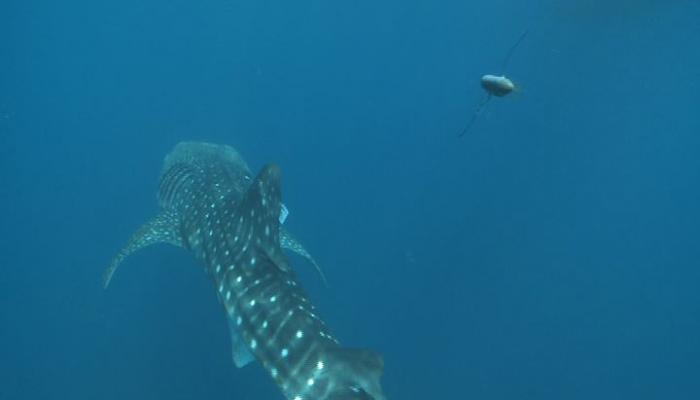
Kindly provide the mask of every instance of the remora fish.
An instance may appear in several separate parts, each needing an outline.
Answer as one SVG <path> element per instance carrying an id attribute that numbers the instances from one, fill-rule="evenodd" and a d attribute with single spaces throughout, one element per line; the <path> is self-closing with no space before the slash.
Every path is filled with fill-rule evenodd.
<path id="1" fill-rule="evenodd" d="M 250 181 L 247 165 L 233 147 L 203 143 L 181 143 L 166 157 L 160 180 L 159 197 L 161 213 L 137 231 L 123 250 L 117 255 L 105 274 L 105 286 L 120 262 L 131 253 L 150 244 L 165 242 L 189 249 L 204 265 L 226 310 L 230 329 L 234 362 L 240 368 L 256 358 L 269 373 L 288 400 L 385 400 L 380 383 L 383 366 L 383 360 L 372 351 L 342 347 L 332 335 L 307 298 L 281 249 L 280 213 L 281 209 L 280 170 L 272 164 L 264 167 L 255 179 Z"/>

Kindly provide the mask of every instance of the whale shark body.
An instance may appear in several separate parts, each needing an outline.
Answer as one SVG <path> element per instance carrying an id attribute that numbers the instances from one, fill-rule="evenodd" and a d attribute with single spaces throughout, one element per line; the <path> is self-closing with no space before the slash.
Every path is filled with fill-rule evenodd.
<path id="1" fill-rule="evenodd" d="M 190 142 L 182 142 L 166 157 L 161 175 L 158 196 L 161 212 L 137 231 L 113 260 L 104 275 L 106 287 L 121 262 L 130 254 L 146 246 L 157 243 L 169 243 L 192 251 L 203 264 L 225 309 L 230 329 L 234 364 L 240 368 L 257 359 L 288 400 L 385 400 L 380 383 L 384 361 L 371 350 L 342 347 L 331 333 L 307 297 L 282 250 L 283 246 L 300 254 L 316 265 L 309 253 L 281 227 L 282 210 L 279 167 L 266 165 L 255 178 L 251 178 L 250 170 L 236 150 L 229 146 Z"/>

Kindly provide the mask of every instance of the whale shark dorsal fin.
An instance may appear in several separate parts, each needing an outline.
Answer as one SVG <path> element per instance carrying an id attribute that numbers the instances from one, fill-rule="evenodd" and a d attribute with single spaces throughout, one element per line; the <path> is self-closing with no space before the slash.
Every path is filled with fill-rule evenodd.
<path id="1" fill-rule="evenodd" d="M 280 227 L 280 237 L 281 247 L 289 250 L 299 255 L 307 260 L 316 270 L 325 286 L 329 286 L 325 275 L 323 271 L 315 260 L 311 255 L 298 240 L 291 235 L 284 227 Z"/>
<path id="2" fill-rule="evenodd" d="M 254 180 L 243 197 L 234 216 L 234 220 L 238 220 L 240 225 L 239 229 L 247 229 L 251 238 L 255 238 L 255 244 L 259 250 L 263 254 L 282 271 L 291 271 L 285 255 L 281 250 L 280 241 L 280 225 L 279 218 L 281 210 L 281 198 L 280 169 L 274 163 L 265 166 Z"/>
<path id="3" fill-rule="evenodd" d="M 230 329 L 232 359 L 236 367 L 241 368 L 254 361 L 254 357 L 241 337 L 238 331 L 237 317 L 232 314 L 228 315 L 229 331 Z"/>
<path id="4" fill-rule="evenodd" d="M 182 243 L 177 215 L 172 212 L 164 211 L 140 227 L 130 238 L 127 243 L 117 254 L 113 259 L 103 274 L 103 287 L 107 288 L 116 270 L 126 257 L 139 250 L 150 245 L 160 243 L 166 243 L 182 247 Z"/>

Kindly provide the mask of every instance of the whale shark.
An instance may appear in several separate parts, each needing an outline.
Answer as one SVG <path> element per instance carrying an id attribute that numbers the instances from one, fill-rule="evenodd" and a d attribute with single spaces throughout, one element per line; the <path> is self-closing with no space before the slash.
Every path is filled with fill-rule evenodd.
<path id="1" fill-rule="evenodd" d="M 321 318 L 305 292 L 282 249 L 286 248 L 303 256 L 316 266 L 316 262 L 298 241 L 282 228 L 287 211 L 282 203 L 280 169 L 275 164 L 268 164 L 253 178 L 247 165 L 238 152 L 231 146 L 197 142 L 181 142 L 165 157 L 158 190 L 159 213 L 135 232 L 113 259 L 103 276 L 106 288 L 117 268 L 129 255 L 142 248 L 157 243 L 168 243 L 191 251 L 202 264 L 211 281 L 228 320 L 234 364 L 240 368 L 256 360 L 265 369 L 287 400 L 385 400 L 380 381 L 383 370 L 383 360 L 374 350 L 342 346 Z"/>

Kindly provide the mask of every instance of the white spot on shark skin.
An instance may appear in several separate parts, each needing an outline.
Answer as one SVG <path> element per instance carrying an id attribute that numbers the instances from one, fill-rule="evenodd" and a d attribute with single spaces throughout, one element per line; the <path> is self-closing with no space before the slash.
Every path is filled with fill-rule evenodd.
<path id="1" fill-rule="evenodd" d="M 303 331 L 299 330 L 295 333 L 296 338 L 301 339 L 303 336 Z"/>
<path id="2" fill-rule="evenodd" d="M 239 283 L 242 281 L 242 277 L 240 276 L 239 275 L 236 279 L 236 282 Z"/>
<path id="3" fill-rule="evenodd" d="M 309 386 L 313 386 L 315 382 L 316 381 L 312 378 L 309 378 L 307 381 L 307 385 Z"/>
<path id="4" fill-rule="evenodd" d="M 256 257 L 252 257 L 250 261 L 250 262 L 253 267 L 256 263 Z"/>
<path id="5" fill-rule="evenodd" d="M 278 374 L 278 372 L 276 368 L 272 368 L 270 372 L 273 378 L 276 378 Z"/>
<path id="6" fill-rule="evenodd" d="M 249 304 L 250 304 L 251 307 L 255 306 L 256 302 L 254 299 L 252 300 L 251 300 Z"/>
<path id="7" fill-rule="evenodd" d="M 277 299 L 277 297 L 275 296 L 273 296 L 269 299 L 271 300 L 269 301 L 274 303 Z"/>
<path id="8" fill-rule="evenodd" d="M 226 299 L 227 301 L 230 300 L 231 296 L 231 291 L 227 291 L 226 294 Z"/>
<path id="9" fill-rule="evenodd" d="M 286 358 L 288 355 L 288 350 L 287 348 L 283 348 L 280 353 L 282 358 Z"/>
<path id="10" fill-rule="evenodd" d="M 268 236 L 270 235 L 270 229 L 268 225 L 266 225 L 265 228 L 265 235 Z"/>
<path id="11" fill-rule="evenodd" d="M 219 273 L 221 269 L 221 265 L 219 264 L 218 263 L 216 267 L 216 271 L 217 275 Z"/>
<path id="12" fill-rule="evenodd" d="M 257 347 L 257 343 L 255 339 L 252 339 L 250 345 L 251 349 L 255 349 Z"/>
<path id="13" fill-rule="evenodd" d="M 265 320 L 262 325 L 262 328 L 265 329 L 266 329 L 268 325 L 268 321 L 266 320 Z"/>
<path id="14" fill-rule="evenodd" d="M 219 286 L 218 290 L 221 294 L 222 293 L 224 288 L 223 284 L 222 282 Z"/>
<path id="15" fill-rule="evenodd" d="M 320 359 L 317 363 L 316 367 L 318 370 L 322 370 L 324 367 L 325 366 L 323 361 L 321 360 Z"/>
<path id="16" fill-rule="evenodd" d="M 242 321 L 242 319 L 239 315 L 239 317 L 237 317 L 236 323 L 237 325 L 241 325 Z"/>

